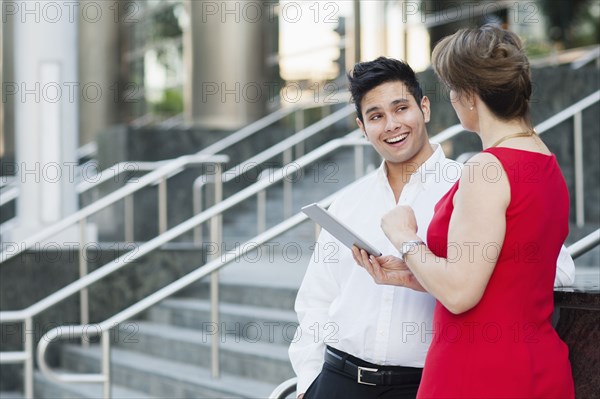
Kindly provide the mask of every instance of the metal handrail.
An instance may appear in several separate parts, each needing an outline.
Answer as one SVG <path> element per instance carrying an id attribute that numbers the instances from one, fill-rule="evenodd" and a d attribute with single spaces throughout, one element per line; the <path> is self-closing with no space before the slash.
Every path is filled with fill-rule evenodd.
<path id="1" fill-rule="evenodd" d="M 19 188 L 13 185 L 16 179 L 11 176 L 0 176 L 0 190 L 6 186 L 8 187 L 8 193 L 2 193 L 2 196 L 0 198 L 0 206 L 2 206 L 18 197 Z M 90 156 L 96 154 L 97 150 L 97 144 L 94 140 L 80 147 L 76 151 L 76 155 L 77 159 L 81 160 L 82 158 Z M 14 186 L 10 187 L 12 185 Z"/>
<path id="2" fill-rule="evenodd" d="M 581 68 L 595 60 L 596 62 L 600 61 L 600 46 L 597 45 L 587 50 L 585 54 L 571 63 L 571 69 L 576 70 Z"/>
<path id="3" fill-rule="evenodd" d="M 301 104 L 296 106 L 281 108 L 235 132 L 192 155 L 186 156 L 214 155 L 221 151 L 238 142 L 253 135 L 268 126 L 295 112 L 303 111 L 308 109 L 320 107 L 322 104 Z M 124 162 L 117 164 L 103 172 L 100 173 L 89 179 L 95 181 L 91 182 L 82 182 L 76 186 L 76 190 L 80 194 L 126 171 L 136 172 L 128 167 L 136 164 L 141 169 L 152 170 L 152 166 L 157 167 L 167 167 L 168 162 L 176 162 L 177 159 L 168 161 L 159 161 L 155 163 L 134 162 Z M 33 237 L 41 241 L 65 229 L 70 226 L 64 226 L 65 218 L 39 233 Z M 31 239 L 19 246 L 18 251 L 8 254 L 4 251 L 0 252 L 0 264 L 10 258 L 27 249 L 36 242 Z M 113 202 L 107 203 L 104 200 L 111 195 L 116 193 L 116 191 L 78 211 L 81 212 L 101 201 L 105 208 L 121 198 L 114 199 Z M 136 190 L 127 193 L 127 196 L 144 187 L 139 185 Z M 70 221 L 78 212 L 68 217 Z M 0 205 L 4 205 L 9 200 L 4 200 Z M 58 224 L 61 228 L 57 232 Z M 106 174 L 109 170 L 111 173 Z M 11 197 L 10 200 L 16 199 Z"/>
<path id="4" fill-rule="evenodd" d="M 600 229 L 598 229 L 569 246 L 567 249 L 573 259 L 577 258 L 600 244 Z M 296 390 L 297 382 L 297 377 L 295 377 L 287 380 L 278 385 L 269 395 L 269 399 L 284 399 Z"/>
<path id="5" fill-rule="evenodd" d="M 290 166 L 291 152 L 293 147 L 298 144 L 298 140 L 284 140 L 284 141 L 264 152 L 262 156 L 253 158 L 255 162 L 263 162 L 283 153 L 283 157 L 289 160 L 283 164 Z M 207 178 L 204 176 L 199 176 L 194 182 L 192 186 L 192 197 L 194 214 L 202 213 L 202 196 L 203 190 L 210 182 L 214 183 L 214 179 Z M 257 194 L 257 232 L 260 233 L 264 231 L 266 224 L 266 211 L 265 209 L 266 197 L 264 190 Z M 238 178 L 249 170 L 244 165 L 254 166 L 254 164 L 243 163 L 223 173 L 223 184 Z M 291 183 L 288 179 L 283 182 L 284 188 L 283 196 L 284 210 L 284 215 L 289 218 L 292 200 L 290 191 Z M 314 124 L 303 131 L 296 133 L 302 135 L 304 140 L 320 130 L 317 130 Z M 198 226 L 194 231 L 194 243 L 202 243 L 202 231 Z M 346 138 L 356 138 L 361 137 L 359 128 L 343 136 Z M 357 170 L 362 169 L 362 162 L 361 153 L 355 154 L 356 163 L 361 165 L 354 168 L 357 175 Z M 276 168 L 268 168 L 261 171 L 259 178 L 264 178 L 264 172 L 268 172 L 270 177 Z M 329 121 L 326 125 L 320 124 L 320 129 L 327 127 L 341 118 L 337 117 L 333 121 Z"/>
<path id="6" fill-rule="evenodd" d="M 455 136 L 459 133 L 465 131 L 461 124 L 456 124 L 444 130 L 430 139 L 430 142 L 440 144 L 445 141 Z"/>
<path id="7" fill-rule="evenodd" d="M 598 229 L 584 237 L 568 247 L 568 251 L 573 259 L 576 259 L 596 246 L 600 245 L 600 229 Z"/>
<path id="8" fill-rule="evenodd" d="M 224 172 L 223 177 L 224 182 L 230 181 L 238 177 L 242 172 L 244 173 L 278 155 L 311 137 L 317 133 L 349 116 L 355 112 L 355 107 L 352 105 L 348 105 L 343 108 L 309 126 L 297 133 L 283 140 L 266 150 L 254 156 L 234 167 Z"/>
<path id="9" fill-rule="evenodd" d="M 4 188 L 12 185 L 16 180 L 17 179 L 13 176 L 0 176 L 0 190 L 4 189 Z"/>
<path id="10" fill-rule="evenodd" d="M 292 160 L 292 148 L 301 144 L 311 137 L 328 127 L 348 116 L 353 112 L 353 107 L 347 106 L 305 128 L 301 129 L 293 135 L 266 150 L 235 166 L 224 172 L 222 182 L 226 183 L 237 179 L 244 174 L 265 162 L 279 155 L 283 154 L 284 164 L 289 164 Z M 203 189 L 214 180 L 206 176 L 198 176 L 192 185 L 194 214 L 200 213 L 203 209 L 202 202 Z M 290 181 L 284 182 L 284 203 L 289 204 Z M 202 234 L 200 229 L 196 229 L 194 233 L 194 242 L 200 242 Z M 286 212 L 285 215 L 288 217 L 290 212 Z M 349 134 L 351 135 L 356 133 L 356 131 Z M 291 208 L 286 205 L 285 209 Z"/>
<path id="11" fill-rule="evenodd" d="M 0 206 L 3 206 L 9 202 L 17 198 L 19 194 L 19 190 L 18 187 L 8 187 L 3 191 L 1 196 L 0 197 Z"/>
<path id="12" fill-rule="evenodd" d="M 196 155 L 213 155 L 222 151 L 244 139 L 249 137 L 294 112 L 320 107 L 314 104 L 307 106 L 282 108 L 248 125 L 243 128 L 197 152 Z M 142 161 L 127 161 L 118 163 L 98 173 L 91 177 L 85 179 L 76 186 L 76 190 L 78 194 L 83 193 L 110 179 L 116 179 L 118 175 L 127 172 L 151 171 L 167 164 L 171 160 L 146 162 Z M 0 205 L 2 205 L 10 200 L 1 199 Z M 311 137 L 308 134 L 306 138 Z"/>
<path id="13" fill-rule="evenodd" d="M 171 161 L 167 164 L 142 177 L 136 183 L 129 183 L 99 200 L 70 215 L 39 233 L 34 235 L 19 246 L 18 245 L 14 251 L 4 250 L 0 253 L 0 263 L 12 258 L 37 243 L 45 240 L 83 220 L 99 211 L 137 191 L 144 187 L 182 171 L 185 166 L 195 163 L 223 163 L 228 162 L 229 157 L 224 155 L 185 155 Z"/>
<path id="14" fill-rule="evenodd" d="M 299 107 L 289 107 L 287 108 L 282 108 L 248 125 L 243 128 L 197 152 L 195 155 L 214 155 L 243 139 L 247 138 L 268 126 L 301 109 L 309 109 L 310 107 L 301 108 Z M 169 160 L 165 161 L 145 162 L 140 161 L 132 162 L 127 161 L 118 163 L 79 183 L 76 187 L 77 192 L 80 194 L 89 190 L 100 184 L 125 172 L 151 171 L 167 164 Z"/>
<path id="15" fill-rule="evenodd" d="M 268 187 L 277 183 L 295 172 L 283 167 L 275 172 L 271 179 L 261 180 L 213 206 L 201 213 L 172 228 L 163 234 L 143 244 L 136 250 L 127 253 L 101 267 L 83 278 L 70 284 L 48 297 L 24 310 L 15 312 L 0 312 L 0 322 L 10 321 L 29 320 L 37 314 L 71 295 L 154 250 L 175 238 L 189 231 L 198 225 L 218 215 Z M 256 237 L 250 241 L 182 277 L 108 319 L 95 325 L 91 335 L 102 335 L 103 365 L 109 352 L 110 339 L 103 338 L 109 336 L 110 329 L 136 315 L 178 291 L 216 271 L 273 238 L 306 220 L 306 215 L 299 213 Z M 39 341 L 37 358 L 41 370 L 52 379 L 64 382 L 104 382 L 105 397 L 109 397 L 108 379 L 109 371 L 102 374 L 55 374 L 47 365 L 44 358 L 45 351 L 51 341 L 61 337 L 65 334 L 64 328 L 58 327 L 47 332 Z M 361 138 L 345 138 L 333 140 L 295 161 L 299 166 L 304 167 L 327 155 L 343 146 L 367 146 L 371 144 Z M 69 337 L 78 337 L 90 331 L 89 325 L 81 325 L 69 329 Z M 334 194 L 321 202 L 325 207 L 333 200 Z"/>
<path id="16" fill-rule="evenodd" d="M 535 128 L 538 134 L 542 133 L 551 128 L 566 120 L 572 116 L 599 101 L 600 101 L 600 89 L 579 101 L 570 106 L 566 108 L 562 111 L 553 116 L 537 125 Z"/>
<path id="17" fill-rule="evenodd" d="M 171 162 L 173 160 L 164 160 L 162 161 L 155 161 L 151 162 L 139 161 L 130 161 L 120 162 L 90 177 L 84 178 L 81 182 L 76 185 L 76 192 L 79 194 L 86 192 L 95 187 L 111 179 L 118 181 L 117 177 L 123 173 L 128 172 L 149 172 L 157 169 Z"/>
<path id="18" fill-rule="evenodd" d="M 283 164 L 290 164 L 292 161 L 292 151 L 294 147 L 303 143 L 309 138 L 352 114 L 355 111 L 353 106 L 348 105 L 341 109 L 292 135 L 266 150 L 231 168 L 223 173 L 222 183 L 226 183 L 237 179 L 244 174 L 267 161 L 275 157 L 283 154 Z M 202 200 L 203 190 L 210 182 L 215 180 L 205 176 L 200 176 L 193 182 L 193 200 L 194 214 L 202 212 Z M 284 183 L 284 214 L 286 217 L 291 215 L 291 182 L 287 180 Z M 200 242 L 202 234 L 200 229 L 196 229 L 194 233 L 194 242 Z M 345 136 L 347 137 L 354 136 L 360 131 L 358 129 Z M 263 198 L 259 193 L 259 201 Z"/>
<path id="19" fill-rule="evenodd" d="M 96 141 L 92 141 L 85 144 L 83 145 L 76 150 L 76 155 L 77 159 L 81 160 L 83 158 L 92 156 L 96 154 L 97 154 L 98 146 Z"/>
<path id="20" fill-rule="evenodd" d="M 292 113 L 322 106 L 319 104 L 299 104 L 301 105 L 281 108 L 235 132 L 228 136 L 199 151 L 194 155 L 213 155 L 244 139 L 249 137 L 270 125 L 282 119 Z M 111 179 L 116 179 L 121 174 L 125 172 L 137 172 L 144 171 L 149 172 L 165 165 L 172 160 L 167 161 L 145 162 L 140 161 L 134 162 L 120 162 L 80 182 L 76 186 L 76 193 L 81 194 Z M 0 198 L 0 206 L 2 206 L 18 197 L 19 191 L 19 187 L 15 187 Z M 85 145 L 78 149 L 78 158 L 90 154 L 97 150 L 97 144 L 93 142 Z M 133 241 L 131 236 L 132 230 L 131 226 L 125 226 L 126 236 L 125 241 Z M 16 217 L 1 224 L 0 229 L 4 230 L 8 222 L 16 220 Z M 126 223 L 131 221 L 131 216 L 126 215 L 125 219 Z M 130 210 L 132 204 L 128 203 L 126 213 Z M 3 262 L 1 252 L 0 254 L 0 263 Z M 8 185 L 3 182 L 6 179 L 2 179 L 3 185 Z"/>
<path id="21" fill-rule="evenodd" d="M 269 399 L 283 399 L 287 398 L 290 394 L 296 390 L 297 381 L 297 377 L 293 377 L 283 382 L 273 390 L 271 394 L 269 395 Z"/>

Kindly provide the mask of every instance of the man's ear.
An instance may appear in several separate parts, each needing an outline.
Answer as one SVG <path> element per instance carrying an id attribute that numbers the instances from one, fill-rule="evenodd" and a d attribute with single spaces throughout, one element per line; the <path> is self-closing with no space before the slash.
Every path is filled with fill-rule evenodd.
<path id="1" fill-rule="evenodd" d="M 358 126 L 361 130 L 363 134 L 367 140 L 369 139 L 368 135 L 364 126 L 360 119 L 357 116 L 356 121 L 356 122 Z"/>
<path id="2" fill-rule="evenodd" d="M 421 101 L 421 109 L 423 113 L 425 123 L 428 123 L 430 120 L 430 101 L 427 96 L 423 96 L 422 100 Z"/>

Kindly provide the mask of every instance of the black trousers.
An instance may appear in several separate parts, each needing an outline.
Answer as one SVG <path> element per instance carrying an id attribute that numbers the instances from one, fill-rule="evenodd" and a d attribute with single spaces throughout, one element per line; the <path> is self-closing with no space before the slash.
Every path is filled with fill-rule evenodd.
<path id="1" fill-rule="evenodd" d="M 370 399 L 374 398 L 391 399 L 414 399 L 417 393 L 419 384 L 401 385 L 367 385 L 358 383 L 356 379 L 344 373 L 328 363 L 324 363 L 322 371 L 317 378 L 310 386 L 304 395 L 304 399 Z M 352 358 L 352 362 L 363 367 L 368 367 L 377 368 L 377 366 L 348 355 L 343 354 Z M 418 373 L 421 369 L 415 369 Z"/>

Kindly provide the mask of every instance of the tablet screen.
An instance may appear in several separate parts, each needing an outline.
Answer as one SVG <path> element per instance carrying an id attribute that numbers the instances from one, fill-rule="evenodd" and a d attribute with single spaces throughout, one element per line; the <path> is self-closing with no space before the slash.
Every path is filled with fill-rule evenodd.
<path id="1" fill-rule="evenodd" d="M 313 203 L 302 208 L 301 210 L 314 221 L 327 231 L 338 240 L 349 248 L 355 245 L 372 255 L 377 256 L 381 256 L 382 253 L 371 245 L 365 240 L 359 236 L 347 226 L 329 212 L 316 203 Z"/>

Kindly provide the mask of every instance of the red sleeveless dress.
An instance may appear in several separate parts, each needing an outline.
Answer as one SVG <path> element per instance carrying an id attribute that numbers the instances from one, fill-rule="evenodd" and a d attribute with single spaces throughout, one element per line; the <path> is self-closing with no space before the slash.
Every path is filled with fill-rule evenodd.
<path id="1" fill-rule="evenodd" d="M 432 343 L 426 358 L 423 376 L 418 394 L 418 398 L 574 398 L 574 388 L 567 348 L 550 323 L 553 310 L 553 285 L 558 254 L 568 232 L 569 199 L 566 184 L 555 156 L 508 148 L 492 148 L 484 151 L 496 156 L 505 170 L 485 170 L 487 177 L 493 179 L 506 172 L 510 183 L 511 199 L 506 212 L 506 233 L 502 248 L 477 246 L 474 250 L 485 250 L 494 257 L 500 249 L 500 255 L 481 301 L 473 309 L 458 315 L 452 314 L 438 301 L 434 313 Z M 435 207 L 435 213 L 428 230 L 428 246 L 439 257 L 447 257 L 449 223 L 453 208 L 453 198 L 458 188 L 458 181 Z"/>

